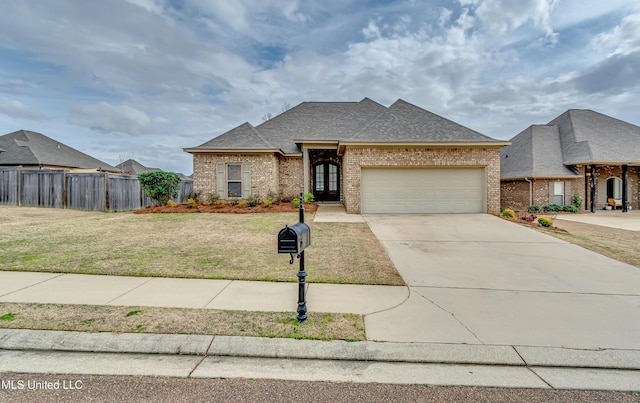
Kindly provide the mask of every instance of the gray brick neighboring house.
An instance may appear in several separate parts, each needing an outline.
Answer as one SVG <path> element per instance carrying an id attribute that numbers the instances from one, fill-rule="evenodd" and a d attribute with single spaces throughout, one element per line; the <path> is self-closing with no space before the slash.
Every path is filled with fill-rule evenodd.
<path id="1" fill-rule="evenodd" d="M 263 199 L 272 194 L 295 198 L 301 191 L 314 194 L 316 200 L 342 202 L 349 213 L 453 213 L 500 212 L 500 148 L 510 143 L 494 139 L 401 100 L 387 107 L 366 98 L 358 102 L 304 102 L 257 126 L 245 123 L 199 146 L 183 150 L 194 155 L 194 189 L 204 194 L 217 194 L 224 199 L 237 199 L 255 196 Z"/>
<path id="2" fill-rule="evenodd" d="M 640 156 L 640 127 L 590 110 L 570 109 L 545 125 L 532 125 L 511 139 L 512 144 L 501 149 L 501 207 L 525 210 L 530 205 L 571 204 L 574 194 L 583 200 L 582 209 L 594 212 L 599 209 L 611 208 L 623 211 L 639 208 Z"/>

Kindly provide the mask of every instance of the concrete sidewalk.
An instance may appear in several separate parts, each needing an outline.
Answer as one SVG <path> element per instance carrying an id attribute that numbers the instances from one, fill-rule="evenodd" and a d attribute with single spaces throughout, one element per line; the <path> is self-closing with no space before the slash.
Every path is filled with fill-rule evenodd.
<path id="1" fill-rule="evenodd" d="M 608 227 L 632 231 L 640 231 L 640 211 L 634 211 L 632 212 L 623 213 L 619 211 L 599 211 L 594 214 L 561 214 L 557 215 L 556 220 L 563 220 L 581 223 Z"/>
<path id="2" fill-rule="evenodd" d="M 287 312 L 297 312 L 298 284 L 250 281 L 137 277 L 0 271 L 0 302 L 44 303 L 158 307 Z M 408 288 L 400 286 L 313 284 L 307 283 L 307 304 L 310 312 L 352 313 L 365 315 L 390 309 L 404 302 L 409 296 Z"/>
<path id="3" fill-rule="evenodd" d="M 364 217 L 386 248 L 409 287 L 307 284 L 308 311 L 364 314 L 368 342 L 296 340 L 204 335 L 91 333 L 0 329 L 0 372 L 17 372 L 173 376 L 182 377 L 232 377 L 477 386 L 630 390 L 640 391 L 640 348 L 636 348 L 640 333 L 636 321 L 640 304 L 637 273 L 616 262 L 590 252 L 578 260 L 578 248 L 496 219 L 499 229 L 489 232 L 497 239 L 488 240 L 486 228 L 493 223 L 494 217 L 421 217 L 399 225 L 407 231 L 398 232 L 394 217 Z M 0 271 L 0 302 L 17 302 L 276 311 L 296 313 L 298 283 L 110 276 Z M 320 207 L 313 220 L 317 222 L 364 222 L 362 216 L 345 214 L 343 206 Z M 614 326 L 606 326 L 609 320 L 629 322 L 622 333 Z M 601 270 L 585 272 L 586 263 L 600 262 Z M 543 248 L 548 257 L 524 257 Z M 563 262 L 564 270 L 550 270 L 555 261 Z M 574 313 L 583 306 L 591 307 L 583 314 Z M 472 223 L 480 229 L 475 239 Z M 428 228 L 437 229 L 431 240 Z M 515 241 L 525 235 L 522 246 Z M 602 320 L 592 324 L 594 315 Z M 538 237 L 534 244 L 528 236 Z"/>

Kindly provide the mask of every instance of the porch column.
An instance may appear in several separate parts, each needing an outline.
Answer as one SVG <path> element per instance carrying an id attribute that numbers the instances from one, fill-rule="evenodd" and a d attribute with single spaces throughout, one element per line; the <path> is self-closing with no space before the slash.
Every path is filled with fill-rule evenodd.
<path id="1" fill-rule="evenodd" d="M 309 182 L 310 174 L 309 153 L 308 148 L 306 148 L 303 144 L 302 148 L 303 154 L 303 193 L 305 194 L 309 193 Z"/>
<path id="2" fill-rule="evenodd" d="M 596 213 L 596 180 L 595 175 L 596 177 L 595 165 L 590 165 L 590 173 L 589 177 L 590 191 L 590 209 L 592 213 Z"/>
<path id="3" fill-rule="evenodd" d="M 628 212 L 627 199 L 628 199 L 627 188 L 627 179 L 628 165 L 622 165 L 622 211 L 624 212 Z"/>

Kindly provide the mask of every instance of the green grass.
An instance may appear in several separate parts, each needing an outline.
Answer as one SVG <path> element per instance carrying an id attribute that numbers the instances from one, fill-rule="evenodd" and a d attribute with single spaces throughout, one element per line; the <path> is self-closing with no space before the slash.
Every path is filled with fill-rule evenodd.
<path id="1" fill-rule="evenodd" d="M 139 307 L 19 303 L 0 303 L 0 312 L 13 312 L 0 317 L 0 328 L 56 330 L 71 331 L 127 333 L 199 334 L 328 340 L 365 340 L 364 321 L 362 315 L 309 312 L 307 321 L 301 324 L 295 319 L 295 312 L 257 312 L 192 309 Z"/>
<path id="2" fill-rule="evenodd" d="M 296 281 L 297 263 L 289 266 L 289 255 L 277 254 L 277 234 L 284 225 L 298 222 L 298 213 L 231 214 L 161 214 L 95 213 L 53 209 L 35 209 L 0 206 L 0 219 L 3 223 L 3 230 L 0 234 L 0 270 L 61 272 L 68 273 L 269 281 Z M 310 225 L 312 242 L 305 254 L 309 282 L 399 285 L 404 284 L 382 247 L 364 223 L 312 223 L 313 214 L 308 212 L 306 221 Z"/>

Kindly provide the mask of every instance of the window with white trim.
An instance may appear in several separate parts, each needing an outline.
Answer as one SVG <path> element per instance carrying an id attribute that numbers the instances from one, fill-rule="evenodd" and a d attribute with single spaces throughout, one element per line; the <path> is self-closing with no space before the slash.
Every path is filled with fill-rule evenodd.
<path id="1" fill-rule="evenodd" d="M 251 194 L 251 163 L 232 162 L 228 163 L 221 162 L 216 164 L 216 193 L 223 199 L 227 199 L 248 198 Z"/>
<path id="2" fill-rule="evenodd" d="M 564 182 L 553 182 L 552 186 L 550 186 L 551 193 L 550 196 L 550 200 L 551 204 L 564 205 Z"/>
<path id="3" fill-rule="evenodd" d="M 242 164 L 227 164 L 227 172 L 226 176 L 227 180 L 227 197 L 231 198 L 235 198 L 242 197 Z"/>

